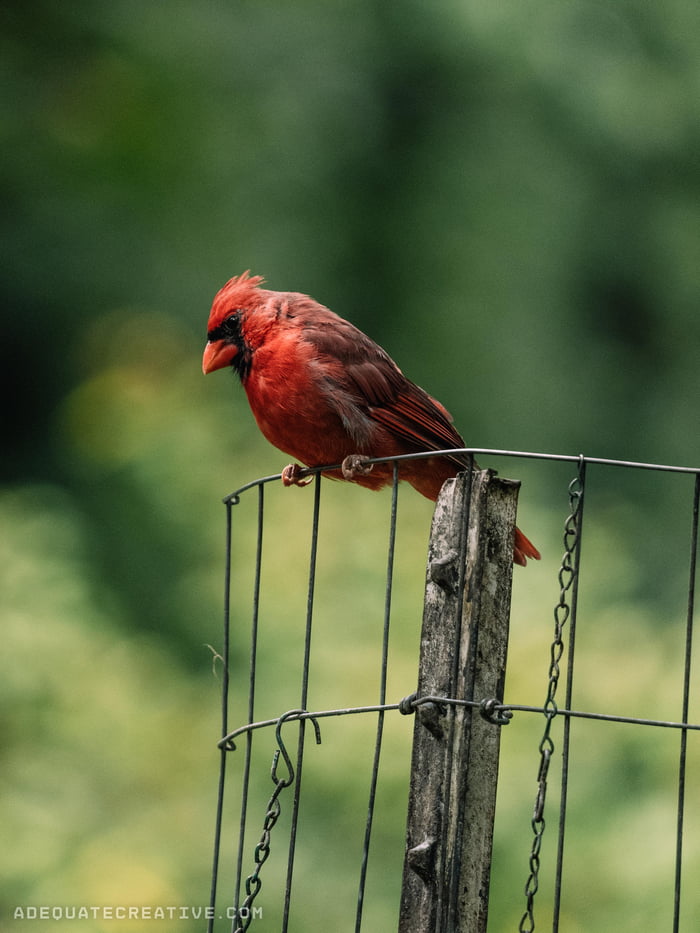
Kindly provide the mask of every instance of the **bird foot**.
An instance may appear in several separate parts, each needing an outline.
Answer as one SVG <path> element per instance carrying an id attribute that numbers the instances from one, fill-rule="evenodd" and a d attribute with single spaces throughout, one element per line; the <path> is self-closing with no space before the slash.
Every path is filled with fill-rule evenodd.
<path id="1" fill-rule="evenodd" d="M 374 464 L 368 463 L 370 457 L 358 454 L 351 454 L 342 460 L 341 468 L 344 479 L 348 480 L 352 480 L 358 475 L 367 475 L 372 471 Z"/>
<path id="2" fill-rule="evenodd" d="M 281 479 L 284 486 L 288 487 L 293 485 L 298 486 L 306 486 L 313 480 L 313 476 L 301 477 L 300 475 L 303 469 L 299 464 L 293 463 L 286 466 L 281 473 Z"/>

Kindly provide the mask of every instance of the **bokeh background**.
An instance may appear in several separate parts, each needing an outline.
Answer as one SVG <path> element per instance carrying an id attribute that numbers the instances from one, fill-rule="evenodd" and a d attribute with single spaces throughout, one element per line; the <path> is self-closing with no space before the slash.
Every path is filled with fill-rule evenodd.
<path id="1" fill-rule="evenodd" d="M 692 0 L 594 2 L 355 0 L 56 3 L 27 0 L 0 8 L 3 232 L 1 534 L 2 883 L 2 929 L 32 929 L 11 917 L 16 904 L 205 904 L 208 897 L 217 764 L 224 522 L 221 497 L 252 478 L 278 472 L 287 460 L 259 437 L 239 386 L 226 373 L 203 379 L 200 364 L 210 299 L 229 276 L 251 268 L 274 288 L 307 292 L 372 334 L 414 380 L 445 402 L 470 445 L 696 465 L 700 454 L 697 410 L 700 354 L 700 7 Z M 691 486 L 674 478 L 598 472 L 587 554 L 593 582 L 581 597 L 588 614 L 580 705 L 677 720 Z M 567 904 L 567 931 L 659 929 L 668 918 L 676 746 L 609 730 L 590 739 L 595 755 L 580 762 L 576 893 Z M 328 483 L 320 617 L 334 621 L 319 639 L 315 705 L 369 703 L 374 695 L 388 499 Z M 489 464 L 524 480 L 520 522 L 544 552 L 542 564 L 516 576 L 512 701 L 543 701 L 569 468 L 495 460 Z M 361 795 L 350 779 L 371 739 L 345 725 L 347 737 L 328 750 L 317 781 L 323 804 L 304 816 L 311 875 L 295 929 L 328 930 L 353 914 L 346 867 L 330 843 L 362 831 Z M 266 585 L 270 715 L 296 705 L 295 654 L 304 593 L 311 493 L 273 492 Z M 492 929 L 513 929 L 521 911 L 537 760 L 534 735 L 513 739 L 497 853 L 502 861 Z M 407 490 L 402 499 L 393 700 L 413 689 L 429 505 Z M 396 818 L 379 832 L 368 929 L 392 929 L 396 915 L 409 723 L 391 732 L 385 810 Z M 234 583 L 247 593 L 255 508 L 242 505 Z M 700 860 L 700 826 L 686 826 L 688 859 Z M 697 893 L 683 901 L 688 930 L 700 915 Z M 86 931 L 140 926 L 85 920 Z M 154 931 L 186 928 L 173 921 L 148 924 Z"/>

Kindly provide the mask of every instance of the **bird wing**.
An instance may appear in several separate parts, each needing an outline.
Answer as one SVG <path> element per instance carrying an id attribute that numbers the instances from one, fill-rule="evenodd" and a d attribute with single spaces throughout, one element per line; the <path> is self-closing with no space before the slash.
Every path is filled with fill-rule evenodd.
<path id="1" fill-rule="evenodd" d="M 336 386 L 346 396 L 351 395 L 363 413 L 418 451 L 441 450 L 464 446 L 464 441 L 454 427 L 448 411 L 422 389 L 405 377 L 399 368 L 383 349 L 353 325 L 333 315 L 334 320 L 305 327 L 305 338 L 312 343 L 319 358 L 329 365 L 327 370 Z M 449 458 L 463 467 L 469 458 L 456 456 Z"/>
<path id="2" fill-rule="evenodd" d="M 405 386 L 393 401 L 388 404 L 370 408 L 370 414 L 376 421 L 419 450 L 439 450 L 464 447 L 464 441 L 454 427 L 449 414 L 443 406 L 411 381 L 405 380 Z M 464 458 L 457 455 L 450 458 L 460 465 L 464 464 Z"/>

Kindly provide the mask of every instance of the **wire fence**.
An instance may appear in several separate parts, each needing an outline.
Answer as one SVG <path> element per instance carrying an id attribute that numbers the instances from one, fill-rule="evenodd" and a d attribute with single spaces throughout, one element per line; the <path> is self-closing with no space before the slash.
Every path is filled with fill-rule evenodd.
<path id="1" fill-rule="evenodd" d="M 542 702 L 500 702 L 492 697 L 420 697 L 413 694 L 416 675 L 399 679 L 406 691 L 391 697 L 387 693 L 394 608 L 401 461 L 424 455 L 395 458 L 388 520 L 382 527 L 385 565 L 382 602 L 371 611 L 381 618 L 381 635 L 373 653 L 375 702 L 310 710 L 310 688 L 316 665 L 343 667 L 345 656 L 316 658 L 312 646 L 317 620 L 317 588 L 327 542 L 319 533 L 326 480 L 318 474 L 304 508 L 310 509 L 309 530 L 271 525 L 267 514 L 270 483 L 279 485 L 280 475 L 268 476 L 241 487 L 226 498 L 226 539 L 220 759 L 209 930 L 279 929 L 283 931 L 323 929 L 323 906 L 315 914 L 309 899 L 324 903 L 329 874 L 336 871 L 332 897 L 337 899 L 337 884 L 355 893 L 329 925 L 348 930 L 390 929 L 398 924 L 398 897 L 389 898 L 389 906 L 367 908 L 368 881 L 384 875 L 398 878 L 404 850 L 388 852 L 384 830 L 375 831 L 388 795 L 381 790 L 387 716 L 407 716 L 427 702 L 475 707 L 497 729 L 531 714 L 527 735 L 516 739 L 515 774 L 501 782 L 529 787 L 529 802 L 502 824 L 520 826 L 515 839 L 505 838 L 496 846 L 492 895 L 501 907 L 490 915 L 489 931 L 574 928 L 583 930 L 622 929 L 617 919 L 602 927 L 595 906 L 597 870 L 582 871 L 581 865 L 592 857 L 583 823 L 610 818 L 599 802 L 586 814 L 586 793 L 570 815 L 572 777 L 577 776 L 575 794 L 600 762 L 586 761 L 579 749 L 600 745 L 599 733 L 586 732 L 572 744 L 572 722 L 586 721 L 599 730 L 603 723 L 644 727 L 644 742 L 631 753 L 641 770 L 663 770 L 653 778 L 675 801 L 672 825 L 647 824 L 647 857 L 657 864 L 655 849 L 673 847 L 672 865 L 654 869 L 664 882 L 653 909 L 643 897 L 634 901 L 636 856 L 628 853 L 632 883 L 618 883 L 633 900 L 620 908 L 629 919 L 629 929 L 638 929 L 642 902 L 647 928 L 677 932 L 698 929 L 700 898 L 693 892 L 692 871 L 700 866 L 700 829 L 696 817 L 700 748 L 688 744 L 700 725 L 692 721 L 693 641 L 700 491 L 700 469 L 579 456 L 551 455 L 505 450 L 467 449 L 461 452 L 484 458 L 562 464 L 570 470 L 566 486 L 556 489 L 554 508 L 560 512 L 564 551 L 554 585 L 548 572 L 549 609 L 537 604 L 535 614 L 548 617 L 549 640 L 540 654 L 537 679 Z M 672 640 L 674 659 L 682 642 L 673 691 L 677 717 L 640 716 L 617 710 L 574 708 L 580 592 L 595 593 L 596 606 L 620 607 L 621 576 L 612 587 L 595 559 L 598 540 L 589 545 L 590 567 L 582 563 L 584 530 L 601 503 L 589 493 L 592 471 L 610 468 L 625 476 L 640 471 L 672 479 L 680 519 L 669 532 L 686 562 L 670 583 L 673 620 L 664 623 L 658 653 Z M 290 551 L 305 550 L 305 596 L 295 653 L 294 702 L 261 719 L 258 710 L 277 699 L 278 689 L 270 689 L 270 657 L 285 657 L 284 633 L 270 630 L 268 587 L 287 587 L 283 573 L 264 571 L 270 537 L 286 540 Z M 323 785 L 323 767 L 307 789 L 308 739 L 324 748 L 330 722 L 340 723 L 356 717 L 374 723 L 360 740 L 363 748 L 341 750 L 343 759 L 357 760 L 357 766 L 342 770 L 362 791 L 340 788 L 350 802 L 317 807 L 310 819 L 315 827 L 300 840 L 305 796 L 313 799 Z M 673 774 L 657 760 L 659 733 L 678 734 Z M 252 580 L 243 598 L 235 564 L 241 558 L 251 566 Z M 612 647 L 617 673 L 604 675 L 606 685 L 615 681 L 626 662 L 625 644 Z M 239 529 L 235 511 L 244 501 L 254 506 L 255 522 Z M 342 806 L 343 824 L 363 827 L 351 850 L 337 819 Z M 640 786 L 632 766 L 627 769 L 630 795 Z M 547 835 L 545 815 L 555 809 L 556 827 Z M 499 787 L 499 810 L 513 810 Z M 520 683 L 509 660 L 507 682 Z M 403 781 L 408 786 L 408 759 L 405 755 Z M 639 630 L 639 639 L 650 636 L 649 625 Z M 342 850 L 346 860 L 337 868 L 337 850 Z M 601 702 L 614 691 L 599 691 Z M 349 588 L 360 597 L 363 585 Z M 426 542 L 413 542 L 423 554 Z M 609 761 L 601 769 L 612 776 Z"/>

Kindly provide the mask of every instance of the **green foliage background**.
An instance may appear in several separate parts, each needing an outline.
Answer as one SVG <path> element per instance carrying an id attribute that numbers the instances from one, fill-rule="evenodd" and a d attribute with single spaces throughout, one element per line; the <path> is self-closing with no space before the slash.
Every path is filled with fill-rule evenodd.
<path id="1" fill-rule="evenodd" d="M 0 8 L 3 265 L 1 525 L 2 694 L 2 928 L 28 929 L 11 915 L 17 904 L 206 904 L 217 760 L 219 678 L 211 651 L 220 649 L 223 554 L 223 495 L 252 478 L 278 472 L 287 460 L 259 437 L 240 390 L 225 376 L 203 380 L 200 361 L 210 299 L 227 278 L 250 267 L 274 288 L 306 291 L 371 333 L 413 378 L 446 403 L 469 444 L 694 465 L 700 452 L 697 414 L 700 275 L 700 7 L 691 0 L 594 2 L 307 0 L 28 3 Z M 691 485 L 683 479 L 597 472 L 592 480 L 586 556 L 590 585 L 582 591 L 577 706 L 678 719 Z M 577 833 L 564 916 L 566 931 L 658 929 L 669 922 L 677 737 L 579 727 L 571 822 Z M 376 686 L 388 499 L 353 488 L 325 485 L 313 706 L 373 702 Z M 327 725 L 303 820 L 296 930 L 339 929 L 351 913 L 365 786 L 353 780 L 367 764 L 373 723 Z M 516 576 L 509 698 L 538 704 L 543 699 L 569 469 L 494 459 L 493 466 L 524 479 L 520 522 L 543 550 L 543 563 Z M 311 494 L 271 490 L 266 570 L 262 716 L 295 706 Z M 540 722 L 506 732 L 491 929 L 514 929 L 521 913 Z M 395 926 L 410 722 L 388 725 L 383 806 L 370 873 L 367 930 Z M 429 504 L 402 490 L 390 699 L 413 690 Z M 243 503 L 237 540 L 235 583 L 246 625 L 254 506 Z M 691 735 L 686 879 L 699 867 L 698 750 Z M 682 915 L 691 930 L 700 915 L 698 894 L 685 883 Z M 81 924 L 86 931 L 137 926 L 111 921 Z M 260 813 L 270 788 L 263 784 L 252 812 Z M 152 923 L 150 929 L 183 929 L 182 922 Z M 281 869 L 270 860 L 268 890 Z"/>

